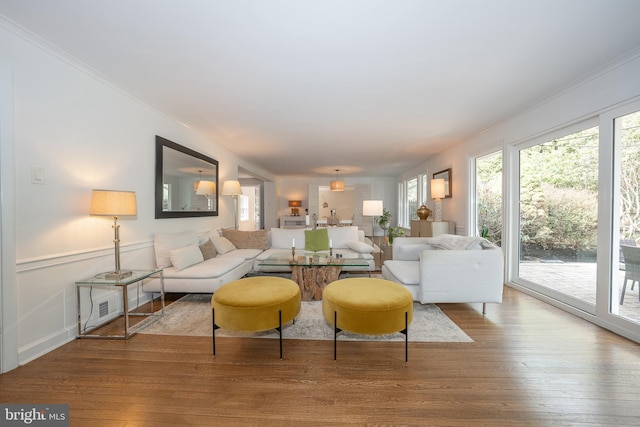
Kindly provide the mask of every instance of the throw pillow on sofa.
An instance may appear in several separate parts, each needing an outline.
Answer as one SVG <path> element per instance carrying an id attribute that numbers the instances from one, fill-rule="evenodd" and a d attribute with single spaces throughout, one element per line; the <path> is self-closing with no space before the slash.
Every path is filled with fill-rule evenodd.
<path id="1" fill-rule="evenodd" d="M 370 245 L 364 242 L 358 241 L 349 241 L 351 242 L 347 242 L 348 247 L 352 250 L 359 253 L 370 253 L 374 251 L 374 248 Z"/>
<path id="2" fill-rule="evenodd" d="M 354 226 L 347 226 L 343 227 L 330 227 L 327 229 L 329 237 L 332 241 L 334 249 L 344 249 L 348 248 L 348 243 L 355 241 L 360 241 L 358 233 L 358 227 Z"/>
<path id="3" fill-rule="evenodd" d="M 318 251 L 329 250 L 329 237 L 327 229 L 318 229 L 316 230 L 305 230 L 305 251 L 311 251 L 316 252 Z"/>
<path id="4" fill-rule="evenodd" d="M 169 267 L 173 264 L 170 259 L 170 250 L 193 245 L 198 245 L 199 240 L 196 232 L 182 232 L 180 233 L 159 233 L 155 235 L 154 242 L 154 246 L 156 258 L 156 265 L 159 267 Z"/>
<path id="5" fill-rule="evenodd" d="M 204 260 L 205 260 L 217 257 L 217 252 L 215 246 L 211 240 L 212 239 L 208 239 L 205 243 L 199 246 L 199 248 L 203 256 Z"/>
<path id="6" fill-rule="evenodd" d="M 271 248 L 282 249 L 291 249 L 292 243 L 295 243 L 296 249 L 304 250 L 305 246 L 304 229 L 291 229 L 271 228 Z"/>
<path id="7" fill-rule="evenodd" d="M 224 237 L 212 237 L 211 240 L 213 243 L 217 252 L 222 255 L 237 249 L 233 243 Z"/>
<path id="8" fill-rule="evenodd" d="M 258 249 L 265 250 L 270 248 L 268 238 L 268 231 L 266 230 L 244 231 L 240 230 L 222 229 L 222 237 L 226 238 L 238 249 Z"/>
<path id="9" fill-rule="evenodd" d="M 204 260 L 202 252 L 200 250 L 199 246 L 195 245 L 192 245 L 181 248 L 175 249 L 170 250 L 170 258 L 173 265 L 177 271 L 179 271 L 196 264 L 203 262 Z"/>

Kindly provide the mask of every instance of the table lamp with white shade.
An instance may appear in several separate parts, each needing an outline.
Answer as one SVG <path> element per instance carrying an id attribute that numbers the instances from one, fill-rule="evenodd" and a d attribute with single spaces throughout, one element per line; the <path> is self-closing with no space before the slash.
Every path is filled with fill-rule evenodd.
<path id="1" fill-rule="evenodd" d="M 135 216 L 137 213 L 135 192 L 131 191 L 97 190 L 95 188 L 92 192 L 90 211 L 90 215 L 109 216 L 113 217 L 114 240 L 115 256 L 115 270 L 106 274 L 105 278 L 118 280 L 130 276 L 133 272 L 120 270 L 120 252 L 119 225 L 117 222 L 119 216 Z"/>
<path id="2" fill-rule="evenodd" d="M 434 221 L 442 221 L 442 214 L 441 199 L 445 197 L 445 179 L 431 179 L 431 198 L 433 198 L 435 202 L 435 206 Z"/>

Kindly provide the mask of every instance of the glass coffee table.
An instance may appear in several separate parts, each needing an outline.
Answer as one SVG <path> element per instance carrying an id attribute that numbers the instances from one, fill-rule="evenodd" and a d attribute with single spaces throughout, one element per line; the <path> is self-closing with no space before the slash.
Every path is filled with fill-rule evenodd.
<path id="1" fill-rule="evenodd" d="M 284 271 L 286 266 L 291 269 L 291 279 L 299 284 L 301 291 L 301 298 L 303 301 L 322 300 L 322 291 L 326 285 L 338 279 L 341 272 L 344 267 L 355 267 L 356 271 L 360 266 L 363 270 L 368 272 L 370 261 L 362 256 L 362 254 L 351 254 L 344 256 L 337 254 L 330 256 L 327 254 L 319 254 L 312 252 L 296 252 L 294 256 L 290 254 L 275 254 L 270 256 L 259 262 L 259 266 L 264 267 L 282 267 Z"/>

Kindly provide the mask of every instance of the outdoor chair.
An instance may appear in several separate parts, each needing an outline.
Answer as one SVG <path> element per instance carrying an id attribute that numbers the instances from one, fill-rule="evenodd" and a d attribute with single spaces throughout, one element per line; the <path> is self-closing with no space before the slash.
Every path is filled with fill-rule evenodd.
<path id="1" fill-rule="evenodd" d="M 631 290 L 633 290 L 636 282 L 640 282 L 640 247 L 623 245 L 621 247 L 623 252 L 625 263 L 625 276 L 620 302 L 621 306 L 623 303 L 628 279 L 632 281 Z M 639 301 L 640 299 L 640 292 L 639 293 Z M 638 289 L 640 290 L 640 284 Z"/>
<path id="2" fill-rule="evenodd" d="M 620 263 L 624 264 L 624 256 L 622 251 L 622 247 L 625 246 L 637 246 L 635 240 L 633 239 L 621 239 L 620 242 Z"/>

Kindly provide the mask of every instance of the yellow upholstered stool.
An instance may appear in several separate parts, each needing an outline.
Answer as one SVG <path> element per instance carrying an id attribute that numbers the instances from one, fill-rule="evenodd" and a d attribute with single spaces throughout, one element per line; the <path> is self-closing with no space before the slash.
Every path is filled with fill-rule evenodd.
<path id="1" fill-rule="evenodd" d="M 240 279 L 221 286 L 213 295 L 211 303 L 212 309 L 213 335 L 213 354 L 216 354 L 215 337 L 215 329 L 222 328 L 237 331 L 249 331 L 253 332 L 276 329 L 280 332 L 280 356 L 282 360 L 282 325 L 294 319 L 299 313 L 301 306 L 300 288 L 293 280 L 283 278 L 263 276 Z"/>
<path id="2" fill-rule="evenodd" d="M 323 314 L 326 321 L 334 326 L 334 361 L 336 357 L 336 349 L 337 333 L 343 330 L 361 334 L 380 335 L 401 332 L 405 335 L 405 361 L 408 361 L 408 326 L 412 320 L 413 299 L 411 293 L 401 285 L 388 280 L 369 278 L 350 278 L 336 281 L 329 284 L 323 291 Z"/>

